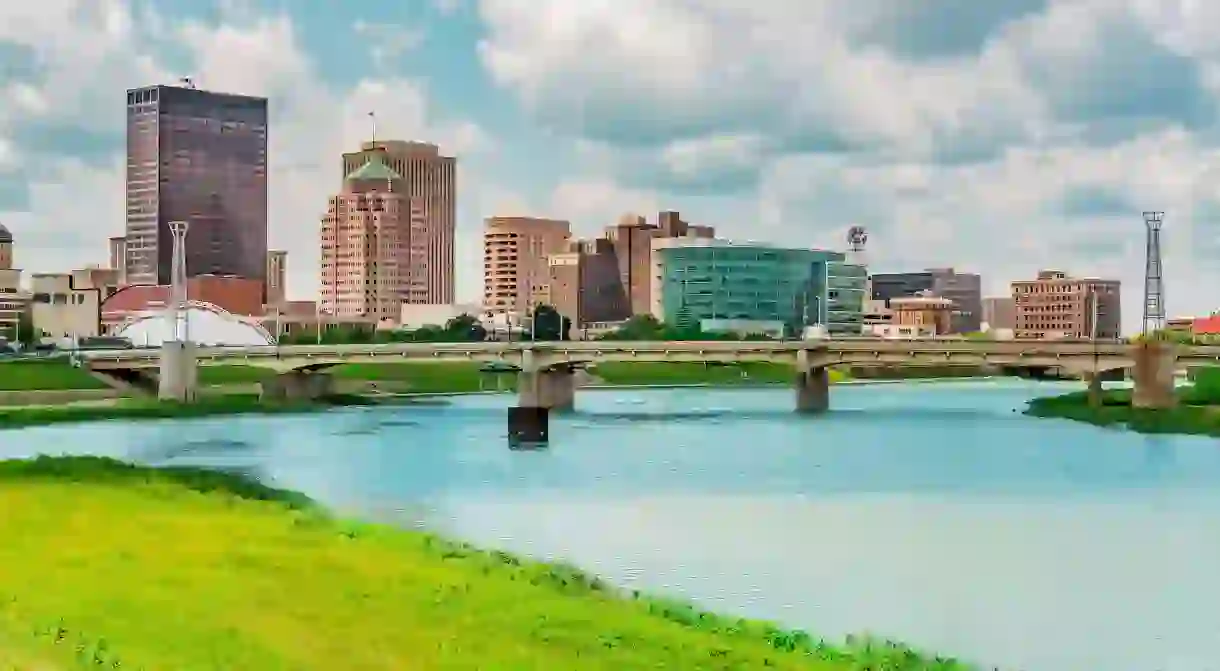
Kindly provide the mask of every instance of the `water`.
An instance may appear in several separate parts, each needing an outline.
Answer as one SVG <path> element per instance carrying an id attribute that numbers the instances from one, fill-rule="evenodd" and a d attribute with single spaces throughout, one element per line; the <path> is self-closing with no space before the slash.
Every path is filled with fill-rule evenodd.
<path id="1" fill-rule="evenodd" d="M 1220 671 L 1212 651 L 1220 626 L 1220 443 L 1210 438 L 1141 436 L 1063 421 L 1029 419 L 1015 412 L 1032 396 L 1057 392 L 1056 384 L 1012 381 L 843 386 L 832 390 L 833 413 L 816 419 L 794 416 L 790 390 L 630 390 L 579 393 L 577 415 L 554 421 L 549 451 L 509 451 L 503 438 L 505 397 L 466 397 L 447 407 L 353 409 L 329 414 L 43 427 L 1 434 L 0 457 L 70 449 L 165 464 L 196 464 L 239 469 L 277 485 L 298 489 L 344 511 L 405 525 L 426 524 L 480 544 L 569 560 L 622 584 L 686 596 L 718 610 L 774 619 L 833 637 L 865 630 L 1006 668 L 1034 671 Z"/>

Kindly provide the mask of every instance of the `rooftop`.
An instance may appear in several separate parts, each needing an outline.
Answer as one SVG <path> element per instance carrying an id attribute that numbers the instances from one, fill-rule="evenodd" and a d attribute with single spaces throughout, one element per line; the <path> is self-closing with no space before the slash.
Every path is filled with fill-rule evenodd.
<path id="1" fill-rule="evenodd" d="M 351 181 L 366 180 L 396 180 L 401 179 L 401 175 L 385 164 L 383 157 L 382 152 L 377 152 L 372 154 L 368 160 L 360 167 L 355 170 L 348 175 L 347 179 Z"/>

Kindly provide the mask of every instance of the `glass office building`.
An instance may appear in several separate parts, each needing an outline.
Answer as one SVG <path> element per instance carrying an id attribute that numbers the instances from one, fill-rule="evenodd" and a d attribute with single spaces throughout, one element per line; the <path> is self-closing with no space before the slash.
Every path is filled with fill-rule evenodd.
<path id="1" fill-rule="evenodd" d="M 689 326 L 710 321 L 780 322 L 789 336 L 800 335 L 806 326 L 823 325 L 829 334 L 856 335 L 862 333 L 862 314 L 867 276 L 865 267 L 846 262 L 844 254 L 832 251 L 794 248 L 702 238 L 655 239 L 652 254 L 652 314 L 666 323 Z"/>

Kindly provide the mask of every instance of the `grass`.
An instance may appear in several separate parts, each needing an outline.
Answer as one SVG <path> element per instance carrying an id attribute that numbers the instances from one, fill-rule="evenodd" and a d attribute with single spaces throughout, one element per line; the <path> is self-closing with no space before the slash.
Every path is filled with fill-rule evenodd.
<path id="1" fill-rule="evenodd" d="M 234 475 L 187 468 L 154 470 L 96 457 L 43 458 L 0 463 L 0 609 L 0 661 L 33 669 L 95 668 L 312 670 L 455 669 L 582 669 L 616 671 L 639 669 L 945 670 L 968 668 L 959 662 L 924 657 L 902 646 L 862 638 L 837 647 L 770 624 L 705 614 L 683 603 L 618 591 L 570 566 L 529 562 L 502 552 L 480 550 L 423 533 L 333 519 L 300 495 L 269 488 Z"/>
<path id="2" fill-rule="evenodd" d="M 65 360 L 44 361 L 32 360 L 16 360 L 0 363 L 0 391 L 61 390 L 80 390 L 107 389 L 106 385 L 83 370 L 72 366 Z"/>
<path id="3" fill-rule="evenodd" d="M 1024 414 L 1037 417 L 1060 418 L 1089 423 L 1099 426 L 1124 427 L 1142 433 L 1220 436 L 1220 367 L 1195 370 L 1193 384 L 1178 389 L 1178 407 L 1166 409 L 1150 409 L 1136 408 L 1131 405 L 1132 389 L 1107 390 L 1102 393 L 1100 406 L 1094 407 L 1089 404 L 1087 390 L 1054 396 L 1037 398 L 1029 402 Z"/>
<path id="4" fill-rule="evenodd" d="M 202 396 L 192 403 L 181 403 L 145 398 L 129 398 L 117 399 L 112 403 L 97 405 L 50 405 L 16 406 L 0 408 L 0 429 L 50 424 L 116 419 L 185 418 L 241 414 L 274 414 L 315 412 L 338 406 L 365 405 L 373 401 L 354 396 L 337 395 L 315 402 L 295 402 L 271 403 L 261 400 L 257 394 L 226 394 L 218 396 Z"/>

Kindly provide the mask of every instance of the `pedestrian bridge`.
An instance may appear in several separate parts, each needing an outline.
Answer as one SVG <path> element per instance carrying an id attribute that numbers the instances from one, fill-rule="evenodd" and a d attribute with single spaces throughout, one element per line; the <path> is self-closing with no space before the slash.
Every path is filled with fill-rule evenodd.
<path id="1" fill-rule="evenodd" d="M 1000 366 L 1057 368 L 1090 380 L 1090 388 L 1099 390 L 1098 373 L 1127 368 L 1134 369 L 1137 403 L 1156 407 L 1171 403 L 1173 374 L 1178 366 L 1220 365 L 1220 346 L 1179 346 L 1167 343 L 1134 344 L 1118 341 L 993 341 L 953 339 L 895 340 L 845 338 L 795 341 L 724 341 L 634 342 L 624 341 L 425 343 L 224 347 L 219 349 L 171 342 L 161 349 L 111 350 L 79 353 L 79 363 L 100 378 L 123 388 L 165 389 L 165 367 L 169 361 L 174 370 L 171 397 L 193 396 L 195 366 L 246 365 L 269 369 L 263 392 L 276 396 L 317 395 L 331 389 L 326 369 L 350 363 L 437 362 L 461 361 L 500 365 L 519 370 L 521 403 L 527 406 L 560 408 L 572 405 L 572 368 L 613 361 L 660 362 L 773 362 L 793 365 L 799 410 L 819 411 L 828 408 L 827 368 L 834 366 Z"/>

